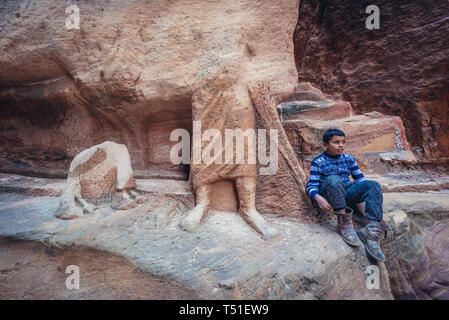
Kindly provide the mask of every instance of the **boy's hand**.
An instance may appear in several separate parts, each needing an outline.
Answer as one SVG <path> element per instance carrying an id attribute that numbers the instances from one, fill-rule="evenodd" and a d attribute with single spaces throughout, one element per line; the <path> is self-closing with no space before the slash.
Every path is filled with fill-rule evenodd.
<path id="1" fill-rule="evenodd" d="M 331 210 L 332 208 L 332 207 L 324 197 L 318 194 L 317 194 L 314 199 L 318 203 L 319 207 L 323 210 Z"/>

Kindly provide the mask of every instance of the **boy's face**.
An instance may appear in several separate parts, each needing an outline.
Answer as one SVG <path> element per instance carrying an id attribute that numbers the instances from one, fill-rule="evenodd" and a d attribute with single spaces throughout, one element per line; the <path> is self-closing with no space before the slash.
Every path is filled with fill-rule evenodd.
<path id="1" fill-rule="evenodd" d="M 323 142 L 323 146 L 325 147 L 328 154 L 333 155 L 339 155 L 343 153 L 345 145 L 345 137 L 341 136 L 333 136 L 329 141 L 329 143 L 327 143 Z"/>

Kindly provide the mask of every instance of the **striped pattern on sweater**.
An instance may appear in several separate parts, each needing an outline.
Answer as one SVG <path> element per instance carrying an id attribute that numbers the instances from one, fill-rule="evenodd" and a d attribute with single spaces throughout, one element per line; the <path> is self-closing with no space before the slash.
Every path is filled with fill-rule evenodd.
<path id="1" fill-rule="evenodd" d="M 350 174 L 355 181 L 362 181 L 366 179 L 358 166 L 356 161 L 352 155 L 342 154 L 338 156 L 331 156 L 324 152 L 314 159 L 311 164 L 310 171 L 310 177 L 306 189 L 311 198 L 314 199 L 315 195 L 319 193 L 319 189 L 320 185 L 325 178 L 330 175 L 336 175 L 340 176 L 345 187 L 347 185 L 351 182 L 349 176 Z"/>

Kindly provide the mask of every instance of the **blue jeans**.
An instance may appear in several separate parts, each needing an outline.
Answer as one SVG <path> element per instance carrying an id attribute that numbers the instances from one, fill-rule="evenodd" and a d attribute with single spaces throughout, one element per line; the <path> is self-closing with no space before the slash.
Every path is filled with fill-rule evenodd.
<path id="1" fill-rule="evenodd" d="M 383 194 L 379 183 L 372 180 L 354 181 L 349 184 L 350 185 L 344 186 L 341 178 L 337 175 L 330 175 L 324 179 L 320 187 L 319 194 L 323 196 L 336 211 L 343 209 L 347 206 L 352 207 L 358 203 L 365 202 L 365 213 L 366 217 L 372 220 L 379 221 L 383 220 L 383 210 L 382 206 L 383 202 Z"/>

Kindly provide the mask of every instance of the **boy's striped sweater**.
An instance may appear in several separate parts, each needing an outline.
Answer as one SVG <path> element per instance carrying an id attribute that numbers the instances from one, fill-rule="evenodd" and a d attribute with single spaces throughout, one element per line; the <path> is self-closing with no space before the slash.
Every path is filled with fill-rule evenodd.
<path id="1" fill-rule="evenodd" d="M 311 164 L 310 171 L 310 177 L 306 189 L 311 198 L 314 199 L 316 194 L 318 194 L 320 186 L 325 177 L 332 175 L 336 175 L 340 176 L 345 187 L 347 185 L 351 182 L 348 175 L 351 175 L 355 181 L 361 181 L 366 179 L 360 170 L 353 156 L 345 154 L 334 156 L 328 155 L 327 152 L 324 152 L 314 159 Z"/>

